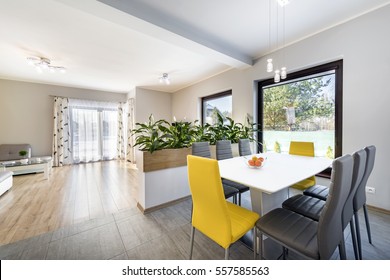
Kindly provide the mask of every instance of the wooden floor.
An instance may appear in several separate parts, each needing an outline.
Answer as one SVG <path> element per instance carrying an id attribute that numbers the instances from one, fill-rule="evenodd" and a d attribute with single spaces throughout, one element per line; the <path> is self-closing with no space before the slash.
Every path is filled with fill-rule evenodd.
<path id="1" fill-rule="evenodd" d="M 143 216 L 138 209 L 134 198 L 136 193 L 136 172 L 130 164 L 112 161 L 107 162 L 64 167 L 55 169 L 50 181 L 43 180 L 43 174 L 15 176 L 15 184 L 11 191 L 0 198 L 0 213 L 1 229 L 0 238 L 4 245 L 0 246 L 0 259 L 55 259 L 59 260 L 98 259 L 155 259 L 184 259 L 188 258 L 191 221 L 191 200 L 189 199 Z M 369 214 L 373 240 L 373 244 L 368 244 L 363 215 L 360 212 L 360 223 L 362 235 L 363 258 L 373 260 L 390 260 L 390 215 L 370 210 Z M 224 250 L 199 232 L 196 231 L 193 258 L 205 260 L 210 259 L 224 259 Z M 241 242 L 237 242 L 231 246 L 230 259 L 253 259 L 253 252 Z M 266 242 L 266 258 L 277 259 L 280 255 L 281 247 L 275 243 Z M 353 251 L 348 227 L 345 232 L 348 259 L 353 259 Z M 250 197 L 248 192 L 243 195 L 243 207 L 250 207 Z M 290 252 L 287 259 L 301 259 L 303 257 Z M 339 259 L 337 249 L 331 259 Z"/>
<path id="2" fill-rule="evenodd" d="M 12 188 L 6 193 L 0 197 L 0 245 L 9 243 L 24 239 L 67 226 L 118 212 L 136 206 L 136 171 L 132 164 L 119 161 L 100 162 L 53 168 L 49 181 L 44 179 L 43 173 L 14 176 L 14 183 Z"/>

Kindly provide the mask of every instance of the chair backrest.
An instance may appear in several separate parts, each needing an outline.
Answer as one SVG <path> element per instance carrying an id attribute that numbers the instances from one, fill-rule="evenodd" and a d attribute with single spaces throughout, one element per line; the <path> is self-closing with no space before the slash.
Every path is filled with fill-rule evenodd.
<path id="1" fill-rule="evenodd" d="M 374 146 L 369 146 L 364 148 L 367 154 L 367 160 L 365 169 L 363 177 L 360 184 L 357 189 L 353 200 L 353 204 L 354 210 L 355 212 L 362 208 L 363 206 L 366 202 L 366 193 L 365 189 L 367 184 L 368 179 L 373 169 L 375 160 L 376 151 L 376 147 Z"/>
<path id="2" fill-rule="evenodd" d="M 232 240 L 231 223 L 226 202 L 225 199 L 217 160 L 188 155 L 187 158 L 188 174 L 189 184 L 193 202 L 192 225 L 197 229 L 223 247 L 227 248 Z"/>
<path id="3" fill-rule="evenodd" d="M 363 148 L 352 155 L 354 164 L 353 165 L 353 171 L 351 188 L 344 206 L 342 224 L 343 222 L 343 230 L 347 227 L 352 218 L 354 214 L 353 202 L 354 196 L 355 198 L 356 191 L 360 184 L 364 175 L 366 165 L 367 155 L 366 151 Z"/>
<path id="4" fill-rule="evenodd" d="M 211 158 L 211 154 L 209 144 L 208 142 L 194 142 L 192 145 L 192 155 L 208 158 Z"/>
<path id="5" fill-rule="evenodd" d="M 313 142 L 303 142 L 291 141 L 290 144 L 289 150 L 289 154 L 294 155 L 310 156 L 315 157 L 314 144 Z"/>
<path id="6" fill-rule="evenodd" d="M 228 159 L 233 157 L 231 145 L 231 141 L 229 140 L 220 140 L 216 142 L 216 156 L 217 160 L 219 160 Z"/>
<path id="7" fill-rule="evenodd" d="M 250 140 L 248 139 L 239 139 L 238 145 L 239 147 L 239 154 L 240 156 L 244 156 L 251 155 L 252 153 L 250 146 Z"/>
<path id="8" fill-rule="evenodd" d="M 351 155 L 345 155 L 338 158 L 333 161 L 332 168 L 331 181 L 329 189 L 329 194 L 324 207 L 321 213 L 318 225 L 318 230 L 317 237 L 320 259 L 330 259 L 334 251 L 340 243 L 343 238 L 342 215 L 343 210 L 348 194 L 350 191 L 352 181 L 353 165 L 353 159 Z"/>

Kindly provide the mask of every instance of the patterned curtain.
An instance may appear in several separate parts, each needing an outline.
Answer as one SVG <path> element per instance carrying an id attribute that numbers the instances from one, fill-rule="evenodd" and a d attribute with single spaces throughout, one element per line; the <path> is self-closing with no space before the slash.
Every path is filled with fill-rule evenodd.
<path id="1" fill-rule="evenodd" d="M 125 147 L 126 149 L 125 140 L 125 130 L 124 121 L 123 119 L 125 111 L 126 105 L 127 103 L 120 102 L 118 106 L 118 126 L 117 145 L 117 150 L 118 158 L 121 159 L 125 159 L 126 157 L 126 152 Z"/>
<path id="2" fill-rule="evenodd" d="M 131 162 L 135 164 L 135 155 L 134 142 L 135 144 L 134 136 L 131 135 L 133 128 L 134 130 L 135 124 L 135 107 L 134 109 L 135 104 L 135 100 L 134 98 L 130 98 L 127 103 L 128 104 L 127 121 L 127 154 L 126 159 Z"/>
<path id="3" fill-rule="evenodd" d="M 52 149 L 53 166 L 62 166 L 66 164 L 71 164 L 70 136 L 69 115 L 68 102 L 69 104 L 68 98 L 56 97 L 54 99 L 54 112 L 53 143 L 53 151 Z"/>

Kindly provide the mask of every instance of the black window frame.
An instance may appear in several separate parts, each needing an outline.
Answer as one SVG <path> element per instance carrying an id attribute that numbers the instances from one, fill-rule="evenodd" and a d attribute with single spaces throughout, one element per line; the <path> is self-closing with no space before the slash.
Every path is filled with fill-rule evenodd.
<path id="1" fill-rule="evenodd" d="M 335 158 L 336 158 L 342 155 L 342 141 L 343 109 L 343 60 L 339 60 L 309 68 L 291 73 L 290 72 L 282 83 L 295 80 L 302 80 L 310 76 L 315 75 L 334 70 L 335 72 L 335 144 Z M 260 129 L 257 134 L 258 139 L 262 144 L 263 140 L 263 88 L 272 85 L 277 85 L 280 83 L 275 83 L 273 78 L 271 79 L 261 80 L 257 82 L 258 87 L 257 90 L 257 94 L 258 124 Z M 316 175 L 320 177 L 330 178 L 331 167 Z M 262 145 L 259 146 L 259 151 L 262 152 Z"/>
<path id="2" fill-rule="evenodd" d="M 201 124 L 203 125 L 205 124 L 204 113 L 204 106 L 205 102 L 223 97 L 228 96 L 232 96 L 232 90 L 227 90 L 222 92 L 221 92 L 207 96 L 202 97 L 201 100 Z"/>

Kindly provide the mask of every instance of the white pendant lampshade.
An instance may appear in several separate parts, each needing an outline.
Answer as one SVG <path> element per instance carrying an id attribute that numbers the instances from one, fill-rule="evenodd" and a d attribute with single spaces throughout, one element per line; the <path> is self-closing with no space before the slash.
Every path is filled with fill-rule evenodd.
<path id="1" fill-rule="evenodd" d="M 280 82 L 280 77 L 281 79 L 280 75 L 280 71 L 279 70 L 275 70 L 274 81 L 276 83 Z"/>
<path id="2" fill-rule="evenodd" d="M 267 59 L 267 72 L 272 72 L 273 70 L 273 66 L 272 59 Z"/>

